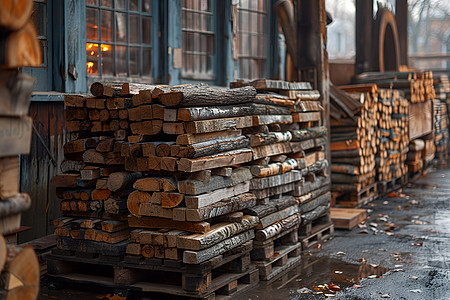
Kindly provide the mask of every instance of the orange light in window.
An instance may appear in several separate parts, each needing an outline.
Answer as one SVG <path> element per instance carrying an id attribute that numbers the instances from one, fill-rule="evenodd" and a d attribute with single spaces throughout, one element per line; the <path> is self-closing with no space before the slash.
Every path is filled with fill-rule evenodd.
<path id="1" fill-rule="evenodd" d="M 87 50 L 91 49 L 94 45 L 93 43 L 89 43 L 91 44 L 87 44 Z"/>
<path id="2" fill-rule="evenodd" d="M 91 51 L 90 55 L 92 56 L 96 53 L 94 51 Z"/>
<path id="3" fill-rule="evenodd" d="M 102 45 L 102 49 L 101 47 L 102 51 L 104 51 L 105 52 L 110 50 L 110 47 L 107 45 Z"/>
<path id="4" fill-rule="evenodd" d="M 87 71 L 89 74 L 93 74 L 93 69 L 94 63 L 92 62 L 87 62 Z"/>

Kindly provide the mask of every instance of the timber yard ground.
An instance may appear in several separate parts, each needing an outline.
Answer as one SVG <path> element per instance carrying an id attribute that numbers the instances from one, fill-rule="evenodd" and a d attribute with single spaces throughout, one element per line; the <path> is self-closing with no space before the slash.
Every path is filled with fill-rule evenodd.
<path id="1" fill-rule="evenodd" d="M 434 169 L 425 176 L 408 185 L 402 190 L 373 202 L 366 206 L 368 210 L 368 218 L 365 226 L 359 226 L 351 231 L 337 230 L 333 239 L 303 254 L 302 261 L 299 266 L 276 281 L 268 283 L 262 282 L 252 290 L 238 296 L 234 299 L 323 299 L 327 298 L 340 299 L 450 299 L 450 168 Z M 39 299 L 126 299 L 97 289 L 82 291 L 66 285 L 57 286 L 44 280 Z M 154 299 L 156 298 L 138 297 L 138 299 Z"/>

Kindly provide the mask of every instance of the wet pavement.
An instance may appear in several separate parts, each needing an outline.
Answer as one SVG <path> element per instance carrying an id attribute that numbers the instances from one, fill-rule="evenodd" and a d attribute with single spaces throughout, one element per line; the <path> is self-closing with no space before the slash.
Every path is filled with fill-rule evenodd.
<path id="1" fill-rule="evenodd" d="M 262 282 L 255 288 L 232 299 L 325 299 L 329 298 L 340 299 L 450 299 L 450 169 L 434 170 L 402 190 L 371 203 L 363 208 L 368 209 L 368 218 L 365 225 L 357 227 L 351 231 L 337 230 L 333 239 L 303 254 L 300 265 L 280 278 L 270 283 Z M 99 290 L 88 291 L 81 287 L 68 290 L 55 289 L 44 285 L 41 290 L 39 299 L 124 299 Z"/>
<path id="2" fill-rule="evenodd" d="M 333 239 L 303 255 L 301 265 L 290 273 L 271 283 L 260 283 L 258 287 L 238 297 L 238 299 L 359 299 L 450 299 L 450 169 L 430 171 L 425 177 L 419 179 L 402 190 L 375 201 L 364 207 L 368 210 L 368 218 L 365 226 L 359 226 L 351 231 L 337 230 Z"/>

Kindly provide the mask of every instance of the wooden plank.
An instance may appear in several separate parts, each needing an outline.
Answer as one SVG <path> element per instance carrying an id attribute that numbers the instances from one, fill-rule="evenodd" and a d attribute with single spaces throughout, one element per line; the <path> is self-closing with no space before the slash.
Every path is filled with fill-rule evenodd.
<path id="1" fill-rule="evenodd" d="M 245 149 L 235 150 L 214 155 L 210 156 L 193 159 L 181 158 L 178 162 L 178 170 L 185 172 L 195 172 L 203 170 L 212 169 L 220 167 L 236 165 L 241 164 L 248 162 L 252 160 L 252 151 L 246 148 Z"/>
<path id="2" fill-rule="evenodd" d="M 288 172 L 281 174 L 273 176 L 260 178 L 255 178 L 250 181 L 250 188 L 251 190 L 258 189 L 263 189 L 277 186 L 287 184 L 293 182 L 299 181 L 302 177 L 300 171 L 296 170 L 293 170 Z"/>
<path id="3" fill-rule="evenodd" d="M 204 249 L 199 251 L 192 251 L 188 250 L 183 252 L 183 262 L 189 264 L 198 264 L 212 258 L 224 253 L 254 238 L 254 230 L 248 230 L 225 240 L 209 248 Z"/>
<path id="4" fill-rule="evenodd" d="M 253 116 L 253 125 L 247 126 L 245 127 L 274 124 L 285 124 L 292 123 L 293 121 L 292 115 L 260 115 L 256 116 Z"/>
<path id="5" fill-rule="evenodd" d="M 181 145 L 187 145 L 204 142 L 207 141 L 214 139 L 227 138 L 236 137 L 242 135 L 242 130 L 238 129 L 231 129 L 227 130 L 214 132 L 204 133 L 194 134 L 196 133 L 182 134 L 177 136 L 176 140 L 176 144 Z"/>
<path id="6" fill-rule="evenodd" d="M 228 118 L 216 119 L 193 121 L 184 123 L 185 129 L 187 133 L 204 133 L 220 131 L 231 129 L 239 129 L 253 126 L 252 116 L 243 116 L 245 117 Z"/>
<path id="7" fill-rule="evenodd" d="M 240 233 L 248 230 L 256 226 L 259 221 L 258 217 L 252 216 L 244 216 L 241 222 L 237 223 L 219 223 L 212 226 L 210 231 L 203 234 L 199 234 L 179 236 L 177 240 L 177 247 L 182 249 L 193 250 L 201 250 L 212 246 L 222 241 Z"/>
<path id="8" fill-rule="evenodd" d="M 303 112 L 301 113 L 292 113 L 292 118 L 293 122 L 299 122 L 297 123 L 308 122 L 314 122 L 321 121 L 321 113 L 319 112 Z"/>
<path id="9" fill-rule="evenodd" d="M 339 151 L 343 150 L 356 149 L 360 148 L 360 144 L 359 140 L 347 140 L 349 141 L 341 142 L 334 142 L 330 143 L 330 151 Z"/>
<path id="10" fill-rule="evenodd" d="M 185 209 L 185 217 L 187 221 L 200 221 L 205 220 L 233 212 L 252 207 L 256 205 L 256 198 L 254 194 L 250 193 L 245 193 L 234 197 L 229 198 L 201 208 L 197 209 Z"/>
<path id="11" fill-rule="evenodd" d="M 0 117 L 0 157 L 3 157 L 21 154 L 28 154 L 30 150 L 31 141 L 32 125 L 32 119 L 26 115 L 21 117 Z"/>
<path id="12" fill-rule="evenodd" d="M 253 159 L 258 159 L 266 157 L 271 156 L 288 153 L 292 152 L 290 143 L 286 142 L 287 143 L 279 143 L 267 145 L 265 145 L 257 147 L 253 147 L 249 148 L 252 150 L 253 155 Z"/>
<path id="13" fill-rule="evenodd" d="M 0 158 L 0 201 L 16 195 L 19 191 L 19 156 L 12 156 Z"/>
<path id="14" fill-rule="evenodd" d="M 347 208 L 330 208 L 331 219 L 336 229 L 337 228 L 351 230 L 358 224 L 366 220 L 367 216 L 367 213 L 365 209 Z"/>
<path id="15" fill-rule="evenodd" d="M 246 168 L 238 168 L 233 171 L 230 177 L 215 176 L 211 176 L 211 179 L 207 182 L 200 181 L 196 180 L 184 180 L 178 182 L 178 192 L 188 195 L 197 195 L 219 189 L 236 185 L 252 178 L 251 172 Z"/>
<path id="16" fill-rule="evenodd" d="M 216 190 L 208 193 L 195 196 L 185 196 L 185 203 L 187 208 L 200 208 L 220 201 L 224 199 L 248 192 L 249 190 L 249 182 L 246 182 L 238 184 L 238 185 Z"/>
<path id="17" fill-rule="evenodd" d="M 171 229 L 188 231 L 198 233 L 204 233 L 210 231 L 210 224 L 206 222 L 183 222 L 167 219 L 155 217 L 145 217 L 137 218 L 133 216 L 128 217 L 128 222 L 130 227 L 143 228 L 166 228 Z"/>

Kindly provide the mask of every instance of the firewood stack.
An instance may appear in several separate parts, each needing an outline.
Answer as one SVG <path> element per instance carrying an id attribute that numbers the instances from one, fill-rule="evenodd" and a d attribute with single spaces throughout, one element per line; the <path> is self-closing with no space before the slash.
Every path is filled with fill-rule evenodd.
<path id="1" fill-rule="evenodd" d="M 163 293 L 200 297 L 213 293 L 232 293 L 234 282 L 257 283 L 258 272 L 262 279 L 269 279 L 300 260 L 299 233 L 305 248 L 324 240 L 334 232 L 329 219 L 329 178 L 326 172 L 328 164 L 325 158 L 326 130 L 321 124 L 320 94 L 307 83 L 289 83 L 281 81 L 260 80 L 252 83 L 237 82 L 232 89 L 214 88 L 201 84 L 170 87 L 127 84 L 112 87 L 97 82 L 91 86 L 92 97 L 66 96 L 66 124 L 72 138 L 64 147 L 67 160 L 61 165 L 64 173 L 53 178 L 65 217 L 55 221 L 59 249 L 49 259 L 49 273 L 53 276 L 61 275 L 59 266 L 69 264 L 67 256 L 75 255 L 106 260 L 119 259 L 122 267 L 133 273 L 133 282 L 145 277 L 138 269 L 154 270 L 162 278 L 150 284 L 164 283 L 171 276 L 179 276 L 180 282 L 176 281 Z M 214 290 L 215 275 L 237 272 L 226 288 Z M 250 266 L 250 253 L 258 263 L 258 270 Z M 82 268 L 72 264 L 68 270 Z"/>
<path id="2" fill-rule="evenodd" d="M 449 122 L 449 112 L 448 108 L 450 103 L 450 83 L 447 76 L 443 75 L 435 76 L 435 83 L 436 99 L 433 100 L 434 108 L 435 135 L 436 153 L 436 158 L 439 163 L 445 163 L 448 158 L 448 150 L 449 134 L 448 130 Z"/>
<path id="3" fill-rule="evenodd" d="M 408 117 L 409 102 L 401 96 L 399 91 L 395 90 L 381 89 L 378 92 L 378 108 L 379 114 L 378 125 L 380 132 L 380 142 L 378 146 L 379 150 L 377 158 L 377 175 L 379 181 L 387 181 L 404 177 L 408 171 L 405 164 L 407 156 L 409 142 L 408 129 L 409 128 Z"/>
<path id="4" fill-rule="evenodd" d="M 299 253 L 301 249 L 306 249 L 329 238 L 333 233 L 329 212 L 330 203 L 329 180 L 326 170 L 328 166 L 324 151 L 327 139 L 327 129 L 322 126 L 320 98 L 320 94 L 305 83 L 284 83 L 279 81 L 257 80 L 249 83 L 241 82 L 232 83 L 232 86 L 253 85 L 257 90 L 257 103 L 277 103 L 289 109 L 290 113 L 283 122 L 274 122 L 256 123 L 261 127 L 245 130 L 250 139 L 250 147 L 253 153 L 253 161 L 249 163 L 253 178 L 250 183 L 250 191 L 256 196 L 258 203 L 255 207 L 244 210 L 248 214 L 258 216 L 261 220 L 256 228 L 252 260 L 258 266 L 261 280 L 270 280 L 300 260 Z M 273 116 L 273 120 L 282 118 Z M 263 121 L 259 116 L 258 121 Z M 292 115 L 292 121 L 288 120 Z"/>
<path id="5" fill-rule="evenodd" d="M 350 207 L 360 206 L 372 200 L 377 195 L 376 182 L 376 158 L 380 141 L 380 131 L 378 127 L 378 116 L 384 112 L 379 110 L 380 106 L 377 97 L 378 93 L 376 85 L 372 84 L 339 87 L 331 86 L 330 90 L 331 100 L 330 110 L 331 140 L 330 146 L 332 162 L 331 171 L 333 197 L 338 205 Z"/>
<path id="6" fill-rule="evenodd" d="M 32 119 L 27 115 L 35 79 L 18 71 L 18 67 L 31 66 L 39 66 L 41 62 L 41 51 L 37 38 L 37 34 L 31 19 L 33 4 L 32 0 L 21 1 L 20 6 L 13 1 L 0 1 L 0 279 L 0 299 L 20 299 L 29 300 L 36 299 L 39 291 L 40 271 L 39 263 L 32 246 L 20 246 L 7 243 L 3 235 L 15 235 L 21 226 L 21 213 L 31 207 L 31 200 L 28 194 L 19 192 L 19 154 L 28 154 L 30 150 L 32 126 Z"/>

